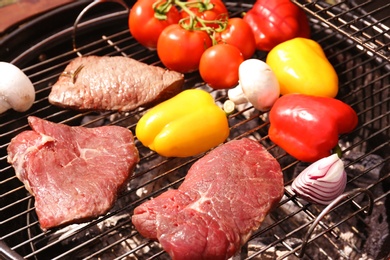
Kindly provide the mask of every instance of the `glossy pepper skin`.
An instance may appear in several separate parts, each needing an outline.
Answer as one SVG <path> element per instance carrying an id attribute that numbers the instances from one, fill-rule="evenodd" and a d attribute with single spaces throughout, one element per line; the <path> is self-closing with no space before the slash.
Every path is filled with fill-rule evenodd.
<path id="1" fill-rule="evenodd" d="M 185 90 L 172 98 L 161 103 L 151 109 L 140 118 L 135 131 L 137 137 L 142 144 L 157 152 L 159 154 L 166 157 L 185 157 L 197 155 L 210 149 L 222 143 L 228 136 L 230 132 L 227 117 L 224 111 L 214 103 L 214 99 L 208 92 L 198 89 Z"/>
<path id="2" fill-rule="evenodd" d="M 310 28 L 308 20 L 304 11 L 294 4 L 289 0 L 257 0 L 251 9 L 246 14 L 243 19 L 250 25 L 255 36 L 256 43 L 256 47 L 258 50 L 269 51 L 278 44 L 290 39 L 297 37 L 303 37 L 310 38 Z"/>
<path id="3" fill-rule="evenodd" d="M 337 146 L 338 142 L 339 134 L 348 133 L 352 131 L 357 125 L 358 119 L 356 112 L 347 104 L 339 100 L 333 98 L 312 96 L 300 94 L 288 94 L 279 98 L 271 109 L 269 116 L 270 121 L 269 138 L 289 154 L 299 160 L 306 162 L 314 162 L 331 154 L 331 150 Z"/>
<path id="4" fill-rule="evenodd" d="M 266 59 L 266 62 L 274 72 L 280 84 L 280 91 L 282 95 L 293 93 L 298 93 L 317 96 L 331 97 L 335 98 L 338 92 L 338 76 L 334 68 L 327 58 L 321 46 L 313 40 L 304 38 L 294 38 L 278 45 L 269 52 Z"/>

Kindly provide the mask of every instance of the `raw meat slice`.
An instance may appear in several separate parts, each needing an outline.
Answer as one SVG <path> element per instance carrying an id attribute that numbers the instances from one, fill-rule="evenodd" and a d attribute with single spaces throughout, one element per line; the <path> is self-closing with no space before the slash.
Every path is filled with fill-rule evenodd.
<path id="1" fill-rule="evenodd" d="M 180 92 L 184 81 L 184 75 L 178 72 L 172 71 L 156 66 L 149 65 L 127 57 L 117 56 L 108 57 L 108 56 L 86 56 L 79 57 L 71 61 L 52 88 L 49 98 L 50 103 L 61 107 L 82 110 L 102 110 L 129 111 L 141 106 L 150 106 L 172 97 Z"/>
<path id="2" fill-rule="evenodd" d="M 26 188 L 35 198 L 35 207 L 39 222 L 43 230 L 72 223 L 76 223 L 95 218 L 108 212 L 115 202 L 118 193 L 127 182 L 139 160 L 138 150 L 136 149 L 131 131 L 125 128 L 117 126 L 105 126 L 93 128 L 87 128 L 79 126 L 75 127 L 54 123 L 35 117 L 28 117 L 28 122 L 32 129 L 21 133 L 12 139 L 7 149 L 8 153 L 8 162 L 12 164 L 19 179 L 24 183 Z"/>
<path id="3" fill-rule="evenodd" d="M 258 229 L 267 214 L 282 198 L 284 190 L 283 176 L 279 163 L 266 149 L 257 142 L 244 137 L 244 139 L 232 141 L 218 147 L 196 162 L 190 169 L 184 181 L 177 190 L 170 190 L 136 207 L 132 219 L 133 223 L 140 234 L 148 238 L 157 239 L 173 259 L 226 259 L 234 255 L 249 238 L 253 230 Z"/>

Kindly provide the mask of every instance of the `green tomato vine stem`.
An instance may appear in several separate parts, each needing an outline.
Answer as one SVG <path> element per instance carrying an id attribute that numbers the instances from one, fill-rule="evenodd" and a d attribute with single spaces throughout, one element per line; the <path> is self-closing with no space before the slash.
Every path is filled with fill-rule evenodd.
<path id="1" fill-rule="evenodd" d="M 183 18 L 179 21 L 180 26 L 185 29 L 191 31 L 198 30 L 205 31 L 210 37 L 212 39 L 213 45 L 217 44 L 215 37 L 215 33 L 224 31 L 227 27 L 227 17 L 222 17 L 216 20 L 206 20 L 199 17 L 190 9 L 193 8 L 197 8 L 200 13 L 214 9 L 214 4 L 209 0 L 192 0 L 188 1 L 172 0 L 158 0 L 153 4 L 153 8 L 155 13 L 155 17 L 160 20 L 167 20 L 167 14 L 172 6 L 177 6 L 182 12 L 186 12 L 189 17 Z M 211 24 L 215 24 L 219 25 L 216 28 L 209 26 Z"/>

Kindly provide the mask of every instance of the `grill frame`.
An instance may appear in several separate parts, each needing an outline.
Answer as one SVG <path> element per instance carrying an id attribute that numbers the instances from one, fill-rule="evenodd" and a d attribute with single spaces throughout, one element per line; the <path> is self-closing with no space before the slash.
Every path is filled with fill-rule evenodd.
<path id="1" fill-rule="evenodd" d="M 98 115 L 93 112 L 80 113 L 53 107 L 47 103 L 47 96 L 53 83 L 71 58 L 77 55 L 72 51 L 71 36 L 73 28 L 70 26 L 53 34 L 44 41 L 33 46 L 13 59 L 13 63 L 18 64 L 32 80 L 37 90 L 37 100 L 30 111 L 21 114 L 11 111 L 0 115 L 0 169 L 1 205 L 0 212 L 7 214 L 17 208 L 16 215 L 0 222 L 2 228 L 7 226 L 7 234 L 2 230 L 1 237 L 10 247 L 0 245 L 0 252 L 9 253 L 8 257 L 17 259 L 19 254 L 29 259 L 39 259 L 49 251 L 62 251 L 51 258 L 71 258 L 99 239 L 126 228 L 131 229 L 131 220 L 126 219 L 101 233 L 90 237 L 81 244 L 72 244 L 79 234 L 83 234 L 93 227 L 138 205 L 151 196 L 157 195 L 170 187 L 176 187 L 183 180 L 183 176 L 153 192 L 147 197 L 136 199 L 129 205 L 114 208 L 111 212 L 99 219 L 87 224 L 76 231 L 67 239 L 59 240 L 55 231 L 50 231 L 45 234 L 39 231 L 31 204 L 33 199 L 14 175 L 11 167 L 6 162 L 6 147 L 10 139 L 18 133 L 29 128 L 25 123 L 28 115 L 35 115 L 53 121 L 79 126 L 85 116 L 94 116 L 93 120 L 83 125 L 88 127 L 103 119 L 110 124 L 124 125 L 134 132 L 136 119 L 147 110 L 143 109 L 131 112 L 124 116 L 116 117 L 116 113 L 108 112 Z M 348 162 L 345 168 L 352 168 L 370 155 L 378 153 L 385 156 L 383 161 L 364 170 L 360 176 L 348 176 L 350 185 L 379 167 L 388 171 L 390 160 L 388 146 L 389 142 L 377 136 L 390 137 L 389 122 L 389 84 L 389 63 L 370 46 L 352 37 L 333 24 L 322 12 L 309 12 L 314 33 L 313 38 L 318 39 L 342 79 L 339 97 L 357 110 L 360 122 L 358 127 L 352 134 L 342 136 L 344 152 L 367 151 L 359 157 Z M 285 196 L 277 207 L 269 216 L 270 220 L 251 236 L 251 242 L 264 236 L 268 238 L 270 233 L 279 234 L 285 222 L 296 222 L 295 216 L 303 214 L 307 218 L 304 222 L 284 231 L 284 237 L 271 235 L 271 241 L 259 249 L 255 254 L 247 255 L 248 259 L 256 258 L 276 247 L 284 247 L 288 249 L 280 258 L 297 256 L 302 246 L 301 242 L 297 245 L 289 241 L 298 237 L 303 238 L 314 221 L 324 211 L 324 207 L 308 204 L 296 198 L 289 188 L 293 177 L 293 171 L 300 164 L 270 142 L 266 134 L 268 124 L 267 113 L 254 112 L 250 107 L 244 107 L 228 117 L 232 129 L 237 130 L 231 138 L 239 138 L 249 135 L 255 135 L 281 163 L 286 179 Z M 146 63 L 161 66 L 155 52 L 144 49 L 129 37 L 127 29 L 113 30 L 110 26 L 119 22 L 123 23 L 126 17 L 126 10 L 101 14 L 88 18 L 80 24 L 77 35 L 77 44 L 81 53 L 86 55 L 98 50 L 99 55 L 120 55 L 122 52 Z M 318 224 L 319 228 L 309 241 L 304 258 L 310 259 L 310 255 L 325 240 L 334 245 L 336 251 L 340 250 L 338 237 L 343 227 L 360 230 L 355 224 L 363 222 L 364 216 L 363 212 L 370 209 L 365 193 L 358 189 L 358 193 L 325 212 L 325 219 Z M 184 171 L 200 156 L 186 159 L 170 158 L 159 158 L 151 169 L 138 169 L 131 180 L 146 179 L 139 187 L 162 182 L 177 171 Z M 201 82 L 197 73 L 186 74 L 185 88 L 202 87 L 215 94 L 216 100 L 222 103 L 226 98 L 226 93 L 209 89 Z M 125 254 L 114 256 L 118 259 L 135 255 L 147 247 L 158 247 L 158 243 L 142 240 L 139 245 Z M 138 141 L 137 146 L 142 155 L 141 163 L 156 160 L 157 155 L 145 148 Z M 227 3 L 233 17 L 252 6 L 247 3 Z M 50 52 L 47 46 L 67 37 L 69 39 L 59 46 L 65 46 L 61 56 Z M 369 184 L 365 190 L 373 190 L 377 187 L 389 182 L 390 173 L 386 172 L 377 180 Z M 374 209 L 381 203 L 386 203 L 390 196 L 389 190 L 379 195 L 374 192 Z M 136 189 L 127 191 L 118 198 L 117 206 L 121 204 L 122 199 L 135 194 Z M 29 223 L 13 230 L 9 224 L 24 219 Z M 105 38 L 95 33 L 92 27 L 98 25 L 100 31 L 106 30 L 110 32 Z M 102 248 L 102 252 L 115 250 L 115 243 L 126 242 L 121 240 Z M 30 236 L 34 232 L 31 237 L 27 237 L 16 244 L 10 239 L 19 236 Z M 156 254 L 148 257 L 163 258 L 167 256 L 160 249 Z M 266 52 L 256 52 L 256 58 L 265 59 Z M 342 211 L 344 207 L 355 208 L 345 216 Z M 47 239 L 52 239 L 50 246 L 38 246 Z M 96 257 L 100 251 L 92 252 L 87 258 Z M 339 4 L 328 8 L 337 13 Z M 287 213 L 285 208 L 292 206 L 297 208 Z M 31 243 L 35 243 L 36 250 L 31 249 L 27 253 Z M 312 4 L 305 3 L 302 8 L 309 9 Z M 38 57 L 32 57 L 32 51 L 38 51 Z M 379 143 L 371 144 L 371 139 L 379 139 Z M 345 69 L 347 62 L 352 64 L 350 69 Z M 135 237 L 137 234 L 131 232 L 127 237 Z M 368 81 L 372 73 L 377 76 Z M 249 247 L 244 246 L 242 256 Z M 45 58 L 37 63 L 43 53 Z M 355 141 L 356 136 L 361 136 L 361 140 Z M 170 170 L 164 171 L 158 170 L 165 167 Z M 7 200 L 15 195 L 11 203 Z M 350 12 L 345 12 L 346 16 L 350 17 Z M 147 175 L 155 175 L 150 180 Z M 331 222 L 326 216 L 332 216 Z M 350 219 L 357 221 L 350 224 Z M 339 34 L 333 35 L 334 30 Z M 4 186 L 7 190 L 3 194 Z"/>

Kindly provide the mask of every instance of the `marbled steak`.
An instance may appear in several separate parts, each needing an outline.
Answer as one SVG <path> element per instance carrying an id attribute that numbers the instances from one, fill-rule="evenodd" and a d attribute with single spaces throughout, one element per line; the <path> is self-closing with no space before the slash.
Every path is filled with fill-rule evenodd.
<path id="1" fill-rule="evenodd" d="M 278 204 L 284 193 L 283 175 L 279 163 L 259 142 L 246 138 L 239 140 L 233 140 L 216 148 L 193 164 L 179 189 L 172 189 L 136 207 L 132 219 L 133 223 L 140 234 L 148 238 L 157 239 L 173 260 L 227 259 L 234 255 L 249 238 L 253 230 L 258 229 L 267 214 Z"/>
<path id="2" fill-rule="evenodd" d="M 35 208 L 42 229 L 47 229 L 72 223 L 76 223 L 95 218 L 106 213 L 113 205 L 116 200 L 117 195 L 132 175 L 135 167 L 139 160 L 138 150 L 135 146 L 132 132 L 126 128 L 118 126 L 105 126 L 90 128 L 53 123 L 30 115 L 28 122 L 32 129 L 20 133 L 12 139 L 7 149 L 8 153 L 8 161 L 14 167 L 16 175 L 25 185 L 26 189 L 35 197 Z"/>

